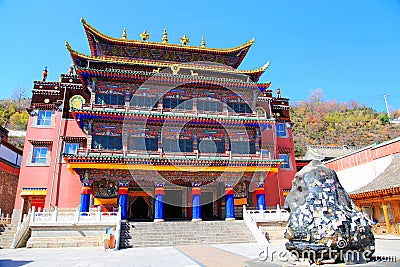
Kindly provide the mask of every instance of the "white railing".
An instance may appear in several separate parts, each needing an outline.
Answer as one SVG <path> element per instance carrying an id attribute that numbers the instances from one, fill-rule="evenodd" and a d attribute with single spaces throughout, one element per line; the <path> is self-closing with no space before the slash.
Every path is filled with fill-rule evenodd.
<path id="1" fill-rule="evenodd" d="M 3 224 L 10 224 L 11 222 L 11 217 L 9 215 L 8 213 L 5 217 L 4 214 L 5 213 L 2 213 L 1 207 L 0 209 L 0 223 Z"/>
<path id="2" fill-rule="evenodd" d="M 244 204 L 243 207 L 243 218 L 247 226 L 257 241 L 263 243 L 267 242 L 265 236 L 260 229 L 256 223 L 263 222 L 279 222 L 288 221 L 290 213 L 286 210 L 280 209 L 278 204 L 276 209 L 269 209 L 265 210 L 261 209 L 262 210 L 252 209 L 248 210 Z"/>
<path id="3" fill-rule="evenodd" d="M 250 214 L 246 208 L 246 205 L 243 205 L 243 219 L 254 237 L 255 237 L 256 241 L 260 243 L 267 243 L 267 241 L 264 235 L 260 229 L 258 228 L 257 223 L 254 217 L 250 215 Z"/>
<path id="4" fill-rule="evenodd" d="M 249 210 L 246 209 L 246 213 L 251 217 L 257 222 L 274 222 L 287 221 L 289 218 L 290 213 L 289 212 L 285 210 L 280 208 L 278 204 L 276 209 L 270 209 L 262 210 L 264 209 L 259 210 L 255 209 Z"/>
<path id="5" fill-rule="evenodd" d="M 99 211 L 81 212 L 78 210 L 74 212 L 59 212 L 56 206 L 55 211 L 49 212 L 47 211 L 39 212 L 32 211 L 30 222 L 31 226 L 40 225 L 52 224 L 56 223 L 60 224 L 62 223 L 69 224 L 87 224 L 110 223 L 116 223 L 120 221 L 120 212 L 103 212 Z"/>
<path id="6" fill-rule="evenodd" d="M 116 226 L 115 243 L 115 250 L 118 250 L 120 247 L 121 230 L 121 207 L 120 205 L 118 210 L 117 217 Z"/>
<path id="7" fill-rule="evenodd" d="M 31 214 L 31 210 L 29 210 L 28 214 L 24 214 L 24 216 L 22 222 L 19 222 L 18 225 L 16 233 L 15 233 L 11 247 L 12 248 L 17 248 L 21 246 L 22 245 L 21 243 L 24 239 L 28 237 L 29 233 L 30 220 Z"/>

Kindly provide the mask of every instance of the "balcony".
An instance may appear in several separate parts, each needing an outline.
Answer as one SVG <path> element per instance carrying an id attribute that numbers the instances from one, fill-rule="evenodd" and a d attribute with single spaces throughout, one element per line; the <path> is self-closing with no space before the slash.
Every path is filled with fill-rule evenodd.
<path id="1" fill-rule="evenodd" d="M 77 151 L 77 156 L 82 156 L 86 157 L 91 156 L 105 156 L 126 157 L 149 158 L 155 158 L 178 159 L 182 159 L 213 160 L 273 160 L 270 153 L 268 155 L 256 154 L 234 154 L 227 151 L 224 153 L 212 153 L 190 152 L 166 152 L 154 151 L 132 150 L 111 150 L 95 149 L 79 148 Z"/>
<path id="2" fill-rule="evenodd" d="M 192 109 L 181 109 L 177 108 L 171 109 L 162 108 L 158 107 L 158 108 L 143 107 L 123 105 L 117 105 L 95 104 L 87 104 L 82 107 L 83 110 L 87 110 L 108 111 L 130 113 L 144 115 L 157 115 L 162 114 L 166 115 L 194 117 L 215 118 L 251 119 L 258 120 L 271 121 L 275 120 L 264 116 L 259 116 L 256 112 L 250 113 L 240 113 L 232 112 L 225 110 L 221 112 L 213 111 L 207 111 Z"/>

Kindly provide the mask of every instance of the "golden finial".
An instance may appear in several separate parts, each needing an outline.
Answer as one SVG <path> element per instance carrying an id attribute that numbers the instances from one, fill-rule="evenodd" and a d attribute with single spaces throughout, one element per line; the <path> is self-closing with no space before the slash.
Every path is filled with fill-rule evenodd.
<path id="1" fill-rule="evenodd" d="M 164 28 L 162 40 L 162 43 L 168 43 L 168 38 L 166 29 Z"/>
<path id="2" fill-rule="evenodd" d="M 143 41 L 147 41 L 149 39 L 150 35 L 150 34 L 147 33 L 145 29 L 143 32 L 143 33 L 140 34 L 140 36 L 142 40 Z"/>
<path id="3" fill-rule="evenodd" d="M 127 35 L 126 28 L 123 29 L 122 37 L 123 39 L 127 39 Z"/>
<path id="4" fill-rule="evenodd" d="M 80 23 L 86 24 L 86 22 L 84 18 L 82 16 L 80 20 L 82 22 Z"/>
<path id="5" fill-rule="evenodd" d="M 201 47 L 206 47 L 206 45 L 205 41 L 204 36 L 202 36 Z"/>
<path id="6" fill-rule="evenodd" d="M 184 36 L 180 38 L 180 40 L 182 44 L 182 45 L 186 45 L 190 42 L 189 38 L 185 35 Z"/>

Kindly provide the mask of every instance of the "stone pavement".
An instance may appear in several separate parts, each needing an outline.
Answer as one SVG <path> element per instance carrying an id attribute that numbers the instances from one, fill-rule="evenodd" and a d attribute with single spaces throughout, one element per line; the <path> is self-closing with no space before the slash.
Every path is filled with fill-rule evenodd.
<path id="1" fill-rule="evenodd" d="M 242 243 L 240 244 L 196 245 L 188 246 L 166 247 L 131 248 L 117 251 L 111 250 L 104 251 L 101 247 L 81 248 L 30 249 L 24 248 L 12 250 L 13 249 L 0 249 L 0 266 L 14 267 L 19 266 L 68 266 L 81 267 L 104 266 L 131 266 L 135 267 L 170 266 L 278 266 L 290 266 L 289 262 L 280 261 L 276 256 L 272 262 L 270 260 L 262 261 L 258 259 L 259 254 L 264 250 L 264 245 L 255 243 Z M 400 259 L 400 240 L 392 239 L 376 239 L 376 256 L 394 256 Z M 284 249 L 285 240 L 274 240 L 269 246 L 269 255 L 275 251 L 275 255 Z M 367 264 L 367 266 L 400 266 L 400 261 L 394 263 L 376 262 Z"/>

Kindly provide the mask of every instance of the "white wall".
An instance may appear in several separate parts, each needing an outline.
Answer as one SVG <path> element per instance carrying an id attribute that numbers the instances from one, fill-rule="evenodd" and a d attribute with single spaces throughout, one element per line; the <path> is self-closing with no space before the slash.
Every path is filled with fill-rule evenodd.
<path id="1" fill-rule="evenodd" d="M 381 174 L 390 164 L 393 158 L 392 155 L 377 159 L 367 163 L 356 166 L 337 172 L 338 177 L 340 182 L 345 189 L 349 193 L 362 187 L 366 185 Z"/>
<path id="2" fill-rule="evenodd" d="M 0 145 L 0 158 L 4 159 L 14 164 L 21 165 L 21 160 L 22 156 L 20 156 L 15 152 L 8 148 L 3 145 Z"/>

